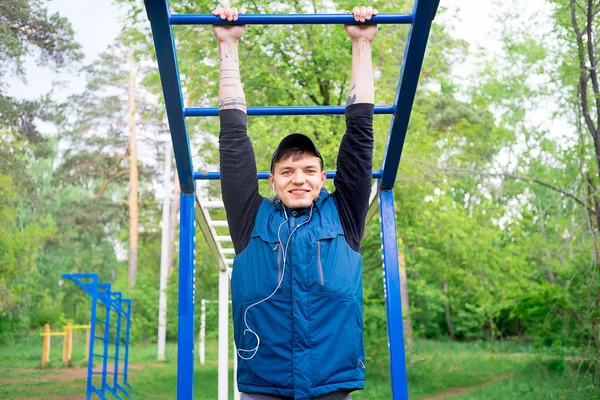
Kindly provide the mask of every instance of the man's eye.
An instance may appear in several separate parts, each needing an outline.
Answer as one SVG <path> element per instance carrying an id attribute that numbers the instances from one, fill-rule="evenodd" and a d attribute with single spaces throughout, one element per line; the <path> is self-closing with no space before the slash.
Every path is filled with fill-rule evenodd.
<path id="1" fill-rule="evenodd" d="M 307 173 L 312 174 L 316 173 L 316 170 L 313 170 L 311 169 L 307 171 Z"/>
<path id="2" fill-rule="evenodd" d="M 289 171 L 284 171 L 283 170 L 282 175 L 288 175 L 292 173 Z"/>

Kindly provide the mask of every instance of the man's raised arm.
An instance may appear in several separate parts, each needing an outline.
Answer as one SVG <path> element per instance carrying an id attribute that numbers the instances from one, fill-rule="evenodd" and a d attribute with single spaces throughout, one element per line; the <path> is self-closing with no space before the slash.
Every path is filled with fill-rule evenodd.
<path id="1" fill-rule="evenodd" d="M 372 60 L 372 43 L 377 31 L 377 25 L 360 25 L 344 25 L 345 29 L 352 41 L 352 66 L 351 81 L 346 104 L 346 132 L 341 142 L 337 162 L 337 173 L 334 182 L 336 190 L 333 194 L 348 243 L 355 251 L 359 251 L 367 211 L 372 179 L 374 84 Z M 362 6 L 353 8 L 352 13 L 356 21 L 365 22 L 378 13 L 374 8 Z"/>
<path id="2" fill-rule="evenodd" d="M 236 254 L 240 254 L 249 242 L 255 220 L 262 198 L 258 192 L 258 184 L 256 164 L 252 145 L 247 133 L 246 101 L 240 77 L 238 50 L 238 43 L 247 26 L 240 25 L 232 26 L 220 25 L 213 25 L 213 31 L 218 42 L 220 64 L 219 101 L 220 128 L 219 145 L 220 157 L 221 189 L 231 235 Z M 223 20 L 236 21 L 238 16 L 237 8 L 221 7 L 211 12 Z"/>

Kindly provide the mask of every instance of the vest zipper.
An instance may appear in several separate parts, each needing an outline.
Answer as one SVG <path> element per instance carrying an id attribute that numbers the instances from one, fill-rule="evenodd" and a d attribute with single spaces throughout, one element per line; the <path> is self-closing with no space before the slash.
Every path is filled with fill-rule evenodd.
<path id="1" fill-rule="evenodd" d="M 281 246 L 279 246 L 279 242 L 277 248 L 278 248 L 277 257 L 278 279 L 278 283 L 281 279 Z"/>
<path id="2" fill-rule="evenodd" d="M 321 286 L 324 286 L 324 278 L 321 260 L 321 241 L 317 241 L 317 249 L 318 267 L 320 283 Z"/>

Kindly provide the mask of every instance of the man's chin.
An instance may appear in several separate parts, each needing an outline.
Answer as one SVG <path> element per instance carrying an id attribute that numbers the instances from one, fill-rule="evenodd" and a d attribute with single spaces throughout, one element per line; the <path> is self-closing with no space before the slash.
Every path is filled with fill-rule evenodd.
<path id="1" fill-rule="evenodd" d="M 311 203 L 313 202 L 307 199 L 287 199 L 289 200 L 282 202 L 289 208 L 295 209 L 300 208 L 305 208 L 310 207 Z"/>

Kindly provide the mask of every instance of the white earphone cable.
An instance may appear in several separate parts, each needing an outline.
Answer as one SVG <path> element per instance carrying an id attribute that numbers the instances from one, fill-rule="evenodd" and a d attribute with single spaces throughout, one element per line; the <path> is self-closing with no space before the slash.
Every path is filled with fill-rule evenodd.
<path id="1" fill-rule="evenodd" d="M 308 219 L 295 227 L 288 237 L 283 252 L 283 268 L 281 276 L 275 289 L 269 296 L 259 301 L 252 304 L 245 309 L 244 314 L 244 322 L 245 326 L 244 335 L 248 332 L 252 333 L 257 339 L 257 343 L 255 347 L 251 349 L 238 349 L 237 353 L 239 357 L 245 360 L 250 360 L 257 354 L 260 344 L 260 336 L 248 326 L 247 319 L 247 314 L 250 309 L 270 299 L 279 289 L 285 276 L 287 252 L 291 238 L 298 228 L 307 223 L 311 220 L 313 212 L 313 203 L 311 205 L 309 217 Z M 281 226 L 288 222 L 288 217 L 284 207 L 284 212 L 286 219 L 280 225 L 278 229 L 278 235 L 279 245 L 282 245 L 280 235 Z M 243 356 L 240 352 L 245 352 L 252 353 L 252 355 L 248 357 Z"/>

